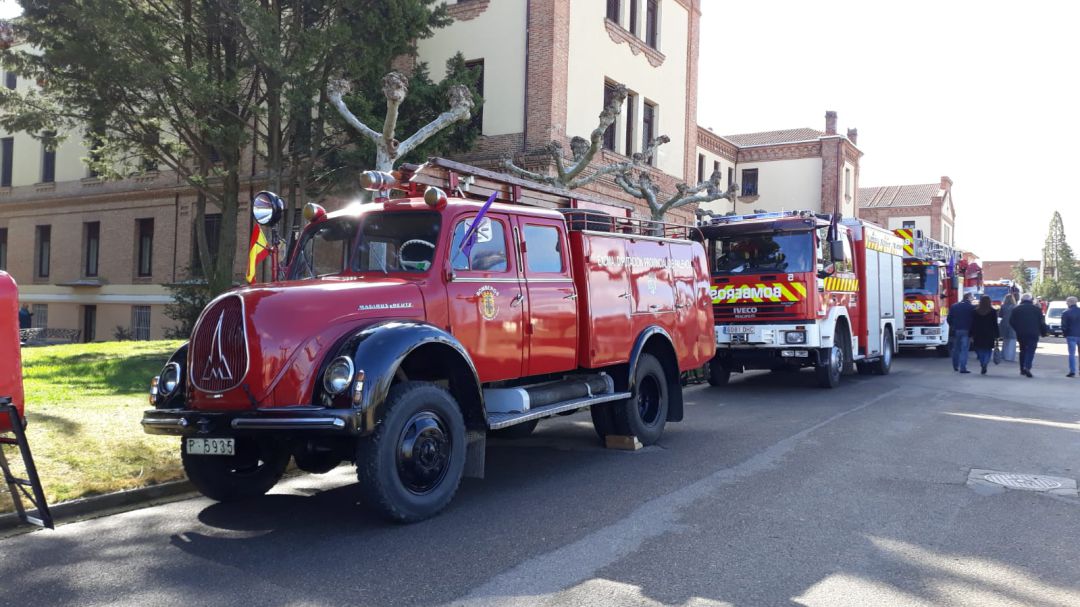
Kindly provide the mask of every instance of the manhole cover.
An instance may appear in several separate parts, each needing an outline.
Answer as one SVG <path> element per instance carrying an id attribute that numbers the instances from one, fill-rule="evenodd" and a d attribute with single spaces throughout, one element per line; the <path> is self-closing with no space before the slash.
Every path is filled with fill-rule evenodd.
<path id="1" fill-rule="evenodd" d="M 1063 487 L 1061 482 L 1034 475 L 1021 474 L 993 473 L 985 475 L 984 479 L 990 482 L 1014 489 L 1036 491 L 1047 491 Z"/>

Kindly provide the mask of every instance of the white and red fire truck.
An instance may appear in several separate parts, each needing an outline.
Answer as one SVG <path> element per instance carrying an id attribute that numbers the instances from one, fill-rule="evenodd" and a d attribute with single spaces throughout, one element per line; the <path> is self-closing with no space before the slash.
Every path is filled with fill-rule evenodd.
<path id="1" fill-rule="evenodd" d="M 857 369 L 862 373 L 888 374 L 896 347 L 895 337 L 904 329 L 901 258 L 903 253 L 902 242 L 891 232 L 855 219 L 841 221 L 806 210 L 713 218 L 700 224 L 712 261 L 712 285 L 717 353 L 710 366 L 709 380 L 712 385 L 725 385 L 731 373 L 745 370 L 814 367 L 821 387 L 837 387 L 842 374 Z"/>
<path id="2" fill-rule="evenodd" d="M 903 272 L 905 330 L 899 333 L 899 345 L 903 348 L 921 348 L 934 347 L 941 356 L 949 355 L 947 314 L 950 306 L 958 301 L 961 295 L 961 277 L 957 274 L 956 265 L 961 253 L 948 245 L 922 235 L 921 231 L 910 229 L 898 229 L 893 232 L 903 240 L 904 251 Z"/>

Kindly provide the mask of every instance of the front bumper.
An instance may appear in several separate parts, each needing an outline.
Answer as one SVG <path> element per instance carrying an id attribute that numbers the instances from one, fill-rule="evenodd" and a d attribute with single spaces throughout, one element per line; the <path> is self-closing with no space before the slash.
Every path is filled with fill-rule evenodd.
<path id="1" fill-rule="evenodd" d="M 899 347 L 931 347 L 945 345 L 948 343 L 948 336 L 947 331 L 938 326 L 930 327 L 911 326 L 905 328 L 899 335 Z"/>
<path id="2" fill-rule="evenodd" d="M 362 413 L 354 409 L 333 409 L 310 406 L 263 408 L 248 411 L 214 412 L 183 409 L 146 409 L 141 423 L 145 432 L 149 434 L 182 436 L 205 435 L 234 435 L 270 432 L 305 432 L 336 435 L 361 435 L 364 426 Z"/>

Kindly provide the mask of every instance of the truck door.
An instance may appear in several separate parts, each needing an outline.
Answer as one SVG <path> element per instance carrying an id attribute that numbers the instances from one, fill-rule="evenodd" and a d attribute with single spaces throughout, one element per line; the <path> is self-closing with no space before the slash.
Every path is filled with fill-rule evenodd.
<path id="1" fill-rule="evenodd" d="M 455 226 L 450 250 L 447 255 L 450 267 L 450 275 L 447 285 L 451 330 L 473 358 L 481 383 L 516 378 L 522 375 L 525 297 L 518 264 L 510 240 L 513 230 L 510 218 L 504 214 L 487 213 L 480 221 L 475 240 L 469 251 L 462 243 L 475 214 L 459 218 Z"/>
<path id="2" fill-rule="evenodd" d="M 515 231 L 521 235 L 514 240 L 521 242 L 528 307 L 525 325 L 526 345 L 524 375 L 534 375 L 569 371 L 577 368 L 578 312 L 577 291 L 571 276 L 566 235 L 561 221 L 529 217 L 519 217 Z"/>

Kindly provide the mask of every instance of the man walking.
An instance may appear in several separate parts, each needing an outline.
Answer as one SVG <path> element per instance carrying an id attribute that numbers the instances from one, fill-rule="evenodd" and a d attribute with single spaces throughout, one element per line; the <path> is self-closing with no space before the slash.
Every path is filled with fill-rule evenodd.
<path id="1" fill-rule="evenodd" d="M 1033 377 L 1031 371 L 1037 346 L 1040 336 L 1046 335 L 1048 331 L 1042 311 L 1033 302 L 1031 294 L 1024 294 L 1021 299 L 1021 303 L 1014 309 L 1010 318 L 1010 325 L 1015 330 L 1019 344 L 1020 354 L 1020 373 L 1029 378 Z"/>
<path id="2" fill-rule="evenodd" d="M 29 329 L 32 325 L 32 318 L 33 314 L 30 312 L 28 304 L 23 304 L 19 311 L 19 329 Z"/>
<path id="3" fill-rule="evenodd" d="M 1067 377 L 1075 377 L 1077 372 L 1077 351 L 1080 346 L 1080 307 L 1077 306 L 1077 297 L 1071 296 L 1066 299 L 1068 307 L 1061 317 L 1062 334 L 1066 338 L 1067 342 L 1069 370 Z"/>
<path id="4" fill-rule="evenodd" d="M 970 334 L 974 321 L 974 313 L 975 309 L 972 304 L 973 294 L 965 293 L 961 301 L 951 306 L 948 313 L 947 322 L 952 333 L 952 342 L 951 346 L 952 362 L 954 370 L 965 374 L 969 372 L 966 367 L 969 356 Z"/>

